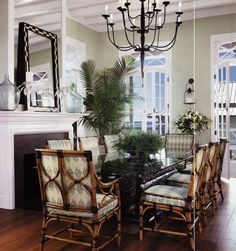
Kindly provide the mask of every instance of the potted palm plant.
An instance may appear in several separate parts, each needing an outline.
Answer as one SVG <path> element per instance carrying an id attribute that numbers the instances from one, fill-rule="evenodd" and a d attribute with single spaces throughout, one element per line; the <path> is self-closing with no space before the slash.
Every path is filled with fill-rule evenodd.
<path id="1" fill-rule="evenodd" d="M 84 104 L 87 108 L 88 114 L 83 116 L 79 121 L 88 128 L 93 130 L 99 138 L 99 144 L 104 144 L 104 135 L 117 133 L 121 126 L 121 120 L 125 115 L 125 105 L 131 102 L 134 96 L 127 95 L 124 77 L 127 73 L 135 68 L 135 60 L 131 57 L 123 57 L 116 61 L 113 67 L 102 71 L 97 71 L 95 62 L 91 60 L 87 60 L 81 64 L 80 76 L 84 86 L 86 95 L 84 98 Z"/>

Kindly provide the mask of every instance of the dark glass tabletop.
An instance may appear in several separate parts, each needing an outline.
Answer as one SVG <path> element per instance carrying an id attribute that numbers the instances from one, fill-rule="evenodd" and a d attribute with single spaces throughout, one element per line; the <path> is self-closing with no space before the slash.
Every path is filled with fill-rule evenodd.
<path id="1" fill-rule="evenodd" d="M 105 155 L 94 156 L 93 159 L 98 176 L 100 176 L 105 180 L 126 176 L 131 176 L 140 177 L 145 182 L 151 179 L 164 174 L 173 170 L 179 166 L 177 165 L 183 165 L 184 161 L 191 156 L 187 156 L 182 157 L 166 156 L 164 149 L 161 153 L 153 154 L 146 156 L 132 156 L 126 153 L 122 154 L 114 153 L 109 153 Z"/>

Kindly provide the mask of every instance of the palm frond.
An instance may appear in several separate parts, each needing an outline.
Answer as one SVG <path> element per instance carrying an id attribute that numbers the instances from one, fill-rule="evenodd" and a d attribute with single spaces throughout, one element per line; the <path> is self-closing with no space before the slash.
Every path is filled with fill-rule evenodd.
<path id="1" fill-rule="evenodd" d="M 97 80 L 97 74 L 98 74 L 96 69 L 96 65 L 94 61 L 92 60 L 86 60 L 88 61 L 84 61 L 81 65 L 80 75 L 81 79 L 83 82 L 84 87 L 86 91 L 86 93 L 90 93 L 94 90 Z"/>

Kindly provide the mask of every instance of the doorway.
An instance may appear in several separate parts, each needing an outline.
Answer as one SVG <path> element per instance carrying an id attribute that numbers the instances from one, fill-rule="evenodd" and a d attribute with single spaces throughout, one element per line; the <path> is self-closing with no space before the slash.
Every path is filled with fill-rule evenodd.
<path id="1" fill-rule="evenodd" d="M 214 123 L 214 127 L 212 131 L 212 140 L 219 140 L 219 138 L 226 138 L 230 141 L 226 150 L 223 169 L 222 176 L 227 179 L 231 178 L 236 177 L 236 33 L 231 34 L 224 34 L 220 35 L 212 36 L 211 40 L 212 58 L 212 95 L 213 93 L 212 102 L 212 119 Z"/>

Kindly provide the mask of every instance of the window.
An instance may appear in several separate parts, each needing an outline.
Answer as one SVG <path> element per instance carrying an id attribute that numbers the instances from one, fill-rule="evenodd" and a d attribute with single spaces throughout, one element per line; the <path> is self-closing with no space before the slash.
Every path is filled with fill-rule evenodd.
<path id="1" fill-rule="evenodd" d="M 132 55 L 136 60 L 136 69 L 126 77 L 127 88 L 130 94 L 135 94 L 136 98 L 133 103 L 133 104 L 128 107 L 129 115 L 126 119 L 126 125 L 138 130 L 149 131 L 157 131 L 160 135 L 164 136 L 168 132 L 169 128 L 169 115 L 169 102 L 170 86 L 168 73 L 170 72 L 169 65 L 169 57 L 170 51 L 166 52 L 145 52 L 144 73 L 144 78 L 143 82 L 140 73 L 140 53 L 133 53 Z"/>

